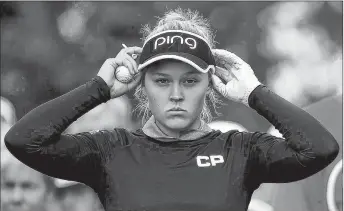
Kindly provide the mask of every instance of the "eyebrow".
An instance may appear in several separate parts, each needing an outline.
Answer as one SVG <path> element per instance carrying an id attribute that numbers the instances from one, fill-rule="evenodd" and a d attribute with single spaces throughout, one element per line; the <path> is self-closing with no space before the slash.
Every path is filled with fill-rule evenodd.
<path id="1" fill-rule="evenodd" d="M 154 76 L 165 76 L 166 77 L 171 76 L 169 74 L 156 72 L 156 73 L 151 74 Z M 197 72 L 191 71 L 184 74 L 185 75 L 201 75 L 202 73 L 198 71 Z"/>
<path id="2" fill-rule="evenodd" d="M 163 73 L 156 72 L 151 75 L 156 76 L 163 76 L 167 77 L 170 76 L 170 75 Z"/>
<path id="3" fill-rule="evenodd" d="M 191 71 L 184 74 L 185 75 L 195 75 L 193 74 L 197 75 L 201 75 L 202 73 L 198 71 Z"/>

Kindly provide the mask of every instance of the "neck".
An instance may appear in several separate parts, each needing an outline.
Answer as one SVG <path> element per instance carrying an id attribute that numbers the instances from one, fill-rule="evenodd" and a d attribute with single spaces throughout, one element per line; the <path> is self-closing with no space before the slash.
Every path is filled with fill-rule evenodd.
<path id="1" fill-rule="evenodd" d="M 155 123 L 160 130 L 167 136 L 171 137 L 178 138 L 180 137 L 182 133 L 191 130 L 195 130 L 199 128 L 200 128 L 201 123 L 201 119 L 199 118 L 197 118 L 190 126 L 181 130 L 179 129 L 176 130 L 166 127 L 156 120 L 155 119 Z"/>

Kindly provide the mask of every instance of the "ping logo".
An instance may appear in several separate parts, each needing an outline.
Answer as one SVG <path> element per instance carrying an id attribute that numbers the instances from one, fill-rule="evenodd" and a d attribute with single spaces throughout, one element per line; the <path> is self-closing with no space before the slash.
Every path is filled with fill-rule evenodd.
<path id="1" fill-rule="evenodd" d="M 170 37 L 171 36 L 163 37 L 158 37 L 155 41 L 154 45 L 154 49 L 155 51 L 158 47 L 159 46 L 166 44 L 171 44 L 175 42 L 180 42 L 182 44 L 186 44 L 191 49 L 195 49 L 197 46 L 197 41 L 193 38 L 189 37 L 184 39 L 183 37 L 177 35 Z"/>
<path id="2" fill-rule="evenodd" d="M 224 159 L 222 155 L 212 155 L 210 156 L 198 156 L 196 157 L 197 165 L 200 167 L 206 167 L 215 166 L 220 163 L 224 163 Z"/>

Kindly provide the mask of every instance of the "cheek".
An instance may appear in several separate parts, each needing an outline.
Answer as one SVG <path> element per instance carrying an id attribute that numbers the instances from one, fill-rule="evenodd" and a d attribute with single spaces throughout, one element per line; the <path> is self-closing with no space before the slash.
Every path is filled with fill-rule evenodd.
<path id="1" fill-rule="evenodd" d="M 204 101 L 206 94 L 206 89 L 200 88 L 198 89 L 196 89 L 188 91 L 188 93 L 186 97 L 188 104 L 195 110 L 199 110 L 199 108 L 203 108 Z"/>
<path id="2" fill-rule="evenodd" d="M 147 96 L 149 104 L 149 107 L 153 114 L 160 110 L 163 110 L 165 105 L 168 103 L 168 94 L 165 90 L 155 86 L 151 84 L 146 84 L 145 88 L 144 88 L 146 96 Z"/>
<path id="3" fill-rule="evenodd" d="M 4 205 L 2 204 L 7 204 L 9 201 L 12 194 L 13 196 L 13 193 L 12 192 L 7 190 L 8 189 L 2 188 L 1 189 L 1 204 Z"/>
<path id="4" fill-rule="evenodd" d="M 26 195 L 26 199 L 30 204 L 34 205 L 34 204 L 38 205 L 43 204 L 44 201 L 45 203 L 47 196 L 48 198 L 48 194 L 45 188 L 41 187 L 38 187 L 38 188 L 26 191 L 28 192 L 24 195 Z"/>
<path id="5" fill-rule="evenodd" d="M 193 105 L 192 110 L 191 108 L 192 112 L 192 116 L 199 116 L 204 106 L 204 98 L 197 98 L 199 99 L 192 101 L 194 102 Z"/>
<path id="6" fill-rule="evenodd" d="M 151 112 L 154 116 L 159 116 L 163 115 L 164 112 L 167 104 L 168 104 L 168 101 L 166 100 L 166 96 L 160 94 L 156 94 L 156 95 L 148 97 L 149 103 L 149 108 Z"/>

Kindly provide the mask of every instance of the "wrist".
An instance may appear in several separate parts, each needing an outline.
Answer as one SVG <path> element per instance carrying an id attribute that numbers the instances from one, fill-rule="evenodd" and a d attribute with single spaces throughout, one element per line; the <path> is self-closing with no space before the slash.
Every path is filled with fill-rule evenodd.
<path id="1" fill-rule="evenodd" d="M 104 79 L 106 78 L 98 74 L 97 77 L 98 78 L 110 88 L 111 88 L 112 84 L 111 85 L 112 82 L 108 80 Z"/>
<path id="2" fill-rule="evenodd" d="M 92 80 L 94 81 L 99 85 L 99 89 L 98 89 L 102 97 L 103 102 L 105 102 L 109 100 L 110 98 L 111 100 L 110 92 L 110 88 L 107 83 L 102 77 L 98 76 L 97 76 Z"/>
<path id="3" fill-rule="evenodd" d="M 252 92 L 260 85 L 262 85 L 262 83 L 261 83 L 257 80 L 255 80 L 251 82 L 247 88 L 244 94 L 243 98 L 242 103 L 248 107 L 250 107 L 249 104 L 249 98 Z"/>

